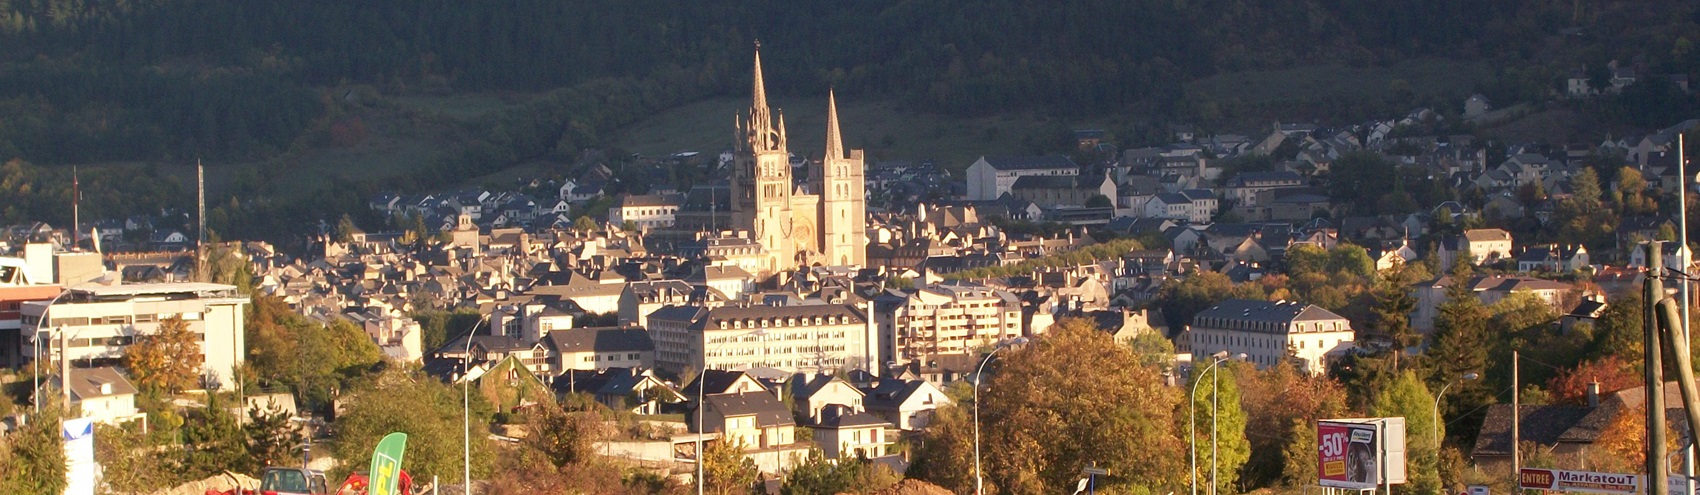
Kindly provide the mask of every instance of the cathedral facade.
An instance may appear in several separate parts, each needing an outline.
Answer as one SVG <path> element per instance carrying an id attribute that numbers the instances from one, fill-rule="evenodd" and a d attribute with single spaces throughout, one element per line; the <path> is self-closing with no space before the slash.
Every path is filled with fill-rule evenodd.
<path id="1" fill-rule="evenodd" d="M 758 243 L 766 254 L 764 275 L 815 265 L 843 265 L 866 266 L 866 216 L 864 174 L 865 163 L 863 150 L 845 150 L 837 118 L 835 98 L 829 90 L 825 151 L 821 160 L 810 163 L 808 183 L 797 183 L 793 177 L 783 115 L 775 115 L 767 104 L 758 49 L 755 55 L 752 103 L 747 116 L 739 119 L 736 128 L 730 205 L 733 226 Z"/>

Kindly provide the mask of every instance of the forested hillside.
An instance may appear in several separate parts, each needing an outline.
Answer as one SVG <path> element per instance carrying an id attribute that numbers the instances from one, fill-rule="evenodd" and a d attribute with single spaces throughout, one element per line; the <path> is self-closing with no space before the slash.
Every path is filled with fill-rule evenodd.
<path id="1" fill-rule="evenodd" d="M 460 122 L 449 152 L 419 165 L 432 173 L 416 174 L 412 185 L 434 185 L 450 174 L 474 174 L 598 145 L 612 130 L 660 110 L 708 97 L 746 92 L 752 41 L 760 39 L 771 91 L 818 94 L 828 88 L 901 102 L 908 108 L 964 116 L 1030 110 L 1065 116 L 1119 114 L 1159 121 L 1188 121 L 1217 110 L 1209 95 L 1189 94 L 1187 82 L 1219 74 L 1314 65 L 1371 67 L 1420 57 L 1492 62 L 1495 76 L 1475 85 L 1498 102 L 1540 96 L 1564 67 L 1635 57 L 1652 71 L 1700 75 L 1700 51 L 1679 36 L 1695 32 L 1700 6 L 1682 1 L 1616 2 L 1562 0 L 1365 2 L 1349 0 L 1086 0 L 1067 2 L 932 0 L 677 2 L 650 0 L 517 0 L 502 2 L 419 0 L 236 2 L 221 0 L 0 0 L 0 158 L 47 164 L 123 161 L 261 163 L 320 144 L 347 104 L 347 88 L 365 85 L 385 95 L 441 95 L 473 92 L 542 94 L 522 108 L 474 122 Z M 1339 108 L 1381 110 L 1380 106 L 1344 104 Z"/>

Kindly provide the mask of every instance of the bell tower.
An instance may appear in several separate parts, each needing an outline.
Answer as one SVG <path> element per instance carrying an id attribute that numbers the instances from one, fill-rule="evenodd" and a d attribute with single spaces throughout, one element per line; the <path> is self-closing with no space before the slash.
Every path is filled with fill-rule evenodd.
<path id="1" fill-rule="evenodd" d="M 818 245 L 825 263 L 833 265 L 847 265 L 866 266 L 866 218 L 864 172 L 865 164 L 863 150 L 850 150 L 847 156 L 844 148 L 836 108 L 835 94 L 829 90 L 825 153 L 815 176 L 820 178 L 821 209 L 817 224 L 821 227 Z"/>
<path id="2" fill-rule="evenodd" d="M 795 268 L 795 246 L 792 238 L 793 218 L 791 194 L 793 188 L 783 115 L 778 116 L 776 124 L 766 100 L 758 41 L 756 45 L 751 105 L 747 119 L 740 121 L 735 138 L 734 177 L 731 184 L 733 223 L 740 229 L 746 230 L 751 239 L 759 243 L 768 256 L 765 268 L 768 274 Z"/>

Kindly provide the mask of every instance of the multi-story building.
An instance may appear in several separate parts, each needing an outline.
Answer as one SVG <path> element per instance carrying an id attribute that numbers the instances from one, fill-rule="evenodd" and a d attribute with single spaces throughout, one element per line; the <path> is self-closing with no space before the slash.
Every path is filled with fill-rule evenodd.
<path id="1" fill-rule="evenodd" d="M 1012 293 L 985 287 L 957 285 L 928 285 L 902 295 L 891 293 L 876 298 L 874 317 L 880 335 L 879 358 L 881 363 L 902 365 L 918 361 L 925 367 L 938 360 L 941 355 L 966 356 L 985 346 L 995 345 L 998 341 L 1024 335 L 1022 302 Z"/>
<path id="2" fill-rule="evenodd" d="M 602 327 L 561 329 L 550 332 L 542 341 L 549 362 L 548 375 L 555 376 L 570 370 L 604 370 L 612 368 L 648 369 L 655 365 L 655 347 L 646 329 L 631 327 Z"/>
<path id="3" fill-rule="evenodd" d="M 1303 185 L 1305 179 L 1297 174 L 1289 171 L 1263 171 L 1259 172 L 1247 172 L 1236 175 L 1228 180 L 1224 186 L 1227 198 L 1233 200 L 1238 206 L 1258 206 L 1261 192 L 1284 188 L 1295 188 Z"/>
<path id="4" fill-rule="evenodd" d="M 25 362 L 24 348 L 26 344 L 21 332 L 21 309 L 25 303 L 33 301 L 49 301 L 61 293 L 61 286 L 32 278 L 27 263 L 22 258 L 0 257 L 0 363 L 9 368 L 20 368 Z"/>
<path id="5" fill-rule="evenodd" d="M 1033 176 L 1079 176 L 1079 166 L 1063 155 L 1044 155 L 1042 156 L 982 156 L 967 168 L 967 199 L 979 201 L 997 199 L 1006 193 L 1010 193 L 1019 178 Z"/>
<path id="6" fill-rule="evenodd" d="M 710 369 L 725 370 L 770 367 L 793 372 L 829 372 L 839 370 L 875 370 L 877 366 L 875 329 L 864 308 L 851 304 L 799 304 L 784 306 L 729 306 L 710 309 L 692 306 L 668 306 L 649 314 L 650 331 L 656 350 L 656 368 L 673 372 Z"/>
<path id="7" fill-rule="evenodd" d="M 1556 314 L 1567 314 L 1580 299 L 1577 288 L 1566 283 L 1530 277 L 1495 275 L 1476 275 L 1465 281 L 1483 305 L 1491 305 L 1516 293 L 1528 293 L 1552 306 Z M 1416 307 L 1411 316 L 1411 327 L 1424 333 L 1433 331 L 1439 306 L 1445 302 L 1448 288 L 1456 282 L 1451 276 L 1443 276 L 1435 279 L 1414 284 L 1412 288 L 1416 300 Z"/>
<path id="8" fill-rule="evenodd" d="M 1263 368 L 1280 364 L 1292 354 L 1303 363 L 1304 369 L 1313 374 L 1324 372 L 1329 355 L 1354 345 L 1357 337 L 1346 318 L 1313 304 L 1287 301 L 1268 301 L 1241 299 L 1229 299 L 1196 315 L 1188 332 L 1188 337 L 1193 363 L 1209 362 L 1208 356 L 1225 351 L 1231 355 L 1246 354 L 1245 360 Z"/>
<path id="9" fill-rule="evenodd" d="M 235 286 L 207 283 L 158 283 L 115 285 L 86 284 L 72 288 L 49 308 L 46 301 L 24 303 L 22 310 L 22 332 L 27 344 L 26 353 L 32 360 L 38 356 L 52 359 L 69 358 L 73 364 L 114 362 L 139 338 L 156 333 L 161 322 L 171 318 L 182 318 L 200 343 L 200 354 L 181 358 L 197 361 L 204 377 L 226 390 L 233 389 L 235 368 L 243 362 L 245 354 L 244 333 L 245 307 L 249 300 L 237 293 Z"/>
<path id="10" fill-rule="evenodd" d="M 637 228 L 644 230 L 670 227 L 675 224 L 675 216 L 685 200 L 682 194 L 649 194 L 647 195 L 622 195 L 615 206 L 609 209 L 609 222 L 617 227 L 631 221 Z"/>

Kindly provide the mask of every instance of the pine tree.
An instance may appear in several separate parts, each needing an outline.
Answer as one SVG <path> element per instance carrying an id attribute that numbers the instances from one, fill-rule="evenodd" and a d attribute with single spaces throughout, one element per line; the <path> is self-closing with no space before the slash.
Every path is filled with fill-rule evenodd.
<path id="1" fill-rule="evenodd" d="M 1453 277 L 1446 291 L 1446 300 L 1439 306 L 1435 324 L 1434 342 L 1428 353 L 1433 367 L 1429 382 L 1437 389 L 1453 382 L 1445 401 L 1445 416 L 1449 419 L 1456 419 L 1494 400 L 1482 380 L 1459 380 L 1467 373 L 1484 375 L 1489 366 L 1489 348 L 1493 345 L 1488 324 L 1492 314 L 1480 301 L 1471 289 L 1467 278 Z"/>

